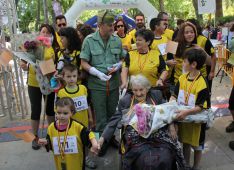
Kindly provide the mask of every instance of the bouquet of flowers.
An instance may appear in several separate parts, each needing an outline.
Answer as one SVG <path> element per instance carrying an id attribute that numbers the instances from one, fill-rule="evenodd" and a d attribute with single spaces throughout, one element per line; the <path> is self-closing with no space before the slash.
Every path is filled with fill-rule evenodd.
<path id="1" fill-rule="evenodd" d="M 154 111 L 154 108 L 150 107 L 142 107 L 140 106 L 142 105 L 138 104 L 134 106 L 134 111 L 137 117 L 137 130 L 140 135 L 144 135 L 148 133 L 149 132 L 152 125 L 152 119 Z"/>
<path id="2" fill-rule="evenodd" d="M 122 122 L 128 123 L 128 125 L 131 125 L 142 137 L 147 138 L 154 132 L 155 132 L 159 129 L 171 123 L 175 120 L 176 115 L 175 111 L 180 110 L 184 110 L 191 109 L 191 107 L 187 106 L 178 105 L 176 101 L 171 101 L 173 102 L 170 102 L 159 105 L 154 106 L 154 105 L 143 104 L 139 104 L 135 105 L 132 113 L 131 116 L 125 116 L 124 114 Z M 209 127 L 210 126 L 212 125 L 214 119 L 214 115 L 212 109 L 208 109 L 194 115 L 190 115 L 186 117 L 183 121 L 184 122 L 205 123 L 207 123 Z"/>
<path id="3" fill-rule="evenodd" d="M 30 64 L 34 67 L 36 73 L 36 77 L 40 87 L 41 92 L 45 95 L 46 95 L 50 94 L 53 90 L 50 85 L 50 82 L 48 77 L 42 74 L 42 72 L 40 68 L 39 63 L 44 60 L 44 51 L 46 47 L 48 48 L 51 46 L 52 42 L 50 37 L 37 36 L 34 40 L 27 40 L 19 47 L 20 51 L 13 51 L 13 54 L 18 58 Z"/>
<path id="4" fill-rule="evenodd" d="M 41 61 L 44 59 L 44 51 L 45 47 L 48 47 L 48 49 L 51 45 L 51 38 L 47 37 L 39 36 L 35 38 L 37 39 L 36 40 L 28 41 L 28 40 L 24 42 L 24 44 L 20 46 L 21 52 L 27 57 L 26 62 L 32 63 L 36 64 L 36 60 Z M 21 55 L 15 55 L 17 56 L 23 60 L 26 59 Z M 28 61 L 29 60 L 31 61 Z"/>

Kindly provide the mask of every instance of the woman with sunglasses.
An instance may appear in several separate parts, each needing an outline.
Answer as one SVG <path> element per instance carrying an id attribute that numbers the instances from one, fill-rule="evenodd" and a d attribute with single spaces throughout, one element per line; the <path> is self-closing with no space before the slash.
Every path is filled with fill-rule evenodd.
<path id="1" fill-rule="evenodd" d="M 128 51 L 131 49 L 131 37 L 128 33 L 127 35 L 128 29 L 127 25 L 122 18 L 119 18 L 114 24 L 114 28 L 116 32 L 117 36 L 119 36 L 119 37 L 121 40 L 123 48 Z"/>
<path id="2" fill-rule="evenodd" d="M 166 70 L 166 65 L 164 60 L 159 51 L 155 50 L 151 50 L 150 47 L 153 41 L 154 37 L 154 35 L 152 31 L 145 29 L 141 29 L 136 32 L 136 43 L 137 49 L 135 50 L 131 50 L 127 56 L 125 58 L 124 66 L 123 66 L 121 75 L 122 81 L 121 89 L 122 88 L 127 88 L 128 84 L 128 76 L 130 76 L 140 74 L 144 75 L 150 82 L 151 83 L 151 87 L 162 86 L 163 86 L 163 83 L 166 79 L 168 74 Z"/>

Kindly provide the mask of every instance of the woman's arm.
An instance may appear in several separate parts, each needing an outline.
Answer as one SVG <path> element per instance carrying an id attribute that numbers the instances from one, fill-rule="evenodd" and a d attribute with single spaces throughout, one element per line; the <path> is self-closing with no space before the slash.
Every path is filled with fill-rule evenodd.
<path id="1" fill-rule="evenodd" d="M 128 84 L 128 68 L 127 67 L 123 67 L 122 69 L 121 76 L 121 80 L 122 84 L 121 85 L 121 89 L 122 89 L 126 88 L 127 90 Z"/>

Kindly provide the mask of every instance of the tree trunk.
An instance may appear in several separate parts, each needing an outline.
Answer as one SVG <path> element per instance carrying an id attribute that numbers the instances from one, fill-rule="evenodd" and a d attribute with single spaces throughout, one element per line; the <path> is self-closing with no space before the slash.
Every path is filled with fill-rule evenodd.
<path id="1" fill-rule="evenodd" d="M 40 11 L 41 5 L 40 0 L 37 0 L 37 17 L 35 25 L 35 31 L 38 31 L 38 29 L 40 22 Z"/>
<path id="2" fill-rule="evenodd" d="M 43 0 L 43 4 L 44 14 L 44 22 L 48 24 L 49 23 L 48 14 L 48 9 L 47 0 Z"/>
<path id="3" fill-rule="evenodd" d="M 216 20 L 221 17 L 223 17 L 223 7 L 222 0 L 216 0 L 216 11 L 215 16 Z"/>
<path id="4" fill-rule="evenodd" d="M 161 11 L 165 11 L 164 6 L 164 0 L 159 0 L 160 10 Z"/>
<path id="5" fill-rule="evenodd" d="M 199 14 L 198 11 L 198 0 L 193 0 L 193 5 L 194 7 L 197 20 L 202 21 L 203 19 L 203 18 L 202 14 Z"/>

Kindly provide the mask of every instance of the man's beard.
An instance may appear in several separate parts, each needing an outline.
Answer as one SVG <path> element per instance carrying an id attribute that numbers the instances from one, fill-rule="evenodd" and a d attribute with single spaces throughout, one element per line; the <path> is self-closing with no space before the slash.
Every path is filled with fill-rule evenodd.
<path id="1" fill-rule="evenodd" d="M 146 26 L 145 25 L 144 23 L 138 23 L 137 26 L 138 29 L 140 29 Z"/>

